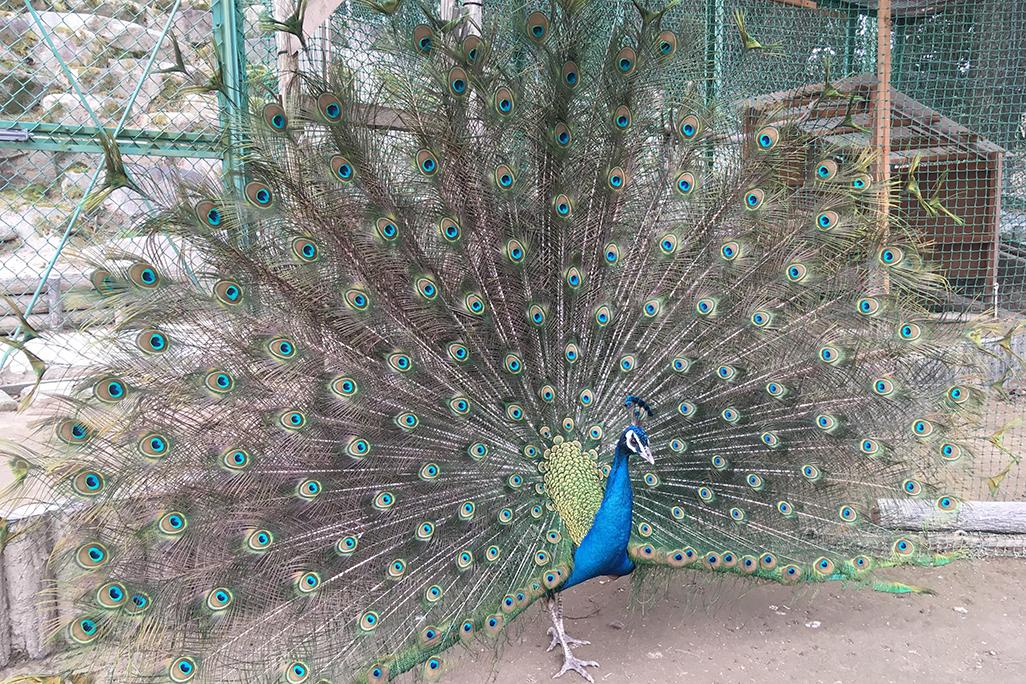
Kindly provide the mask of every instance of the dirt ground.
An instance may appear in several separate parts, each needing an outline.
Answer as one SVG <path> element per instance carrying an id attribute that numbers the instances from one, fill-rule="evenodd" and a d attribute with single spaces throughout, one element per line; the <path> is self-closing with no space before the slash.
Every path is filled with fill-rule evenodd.
<path id="1" fill-rule="evenodd" d="M 571 589 L 565 599 L 567 633 L 593 643 L 577 649 L 578 658 L 600 661 L 600 668 L 592 670 L 596 683 L 731 682 L 851 683 L 986 682 L 990 684 L 1026 681 L 1026 563 L 1016 559 L 993 559 L 956 563 L 940 568 L 904 569 L 890 573 L 896 578 L 935 590 L 935 595 L 897 596 L 830 585 L 798 593 L 788 587 L 767 584 L 747 585 L 733 581 L 688 583 L 673 588 L 659 601 L 627 613 L 630 580 L 596 581 Z M 455 684 L 548 682 L 562 663 L 557 651 L 546 653 L 548 616 L 536 609 L 516 622 L 523 624 L 492 666 L 491 650 L 459 656 L 444 681 Z M 572 672 L 556 681 L 572 684 L 584 681 Z M 681 581 L 695 581 L 694 573 L 682 573 Z"/>
<path id="2" fill-rule="evenodd" d="M 679 584 L 643 609 L 626 610 L 630 579 L 599 580 L 571 589 L 565 598 L 568 634 L 593 642 L 577 648 L 578 658 L 601 661 L 600 668 L 592 670 L 596 683 L 660 684 L 664 682 L 834 684 L 949 682 L 998 684 L 1026 682 L 1026 649 L 1023 639 L 1026 616 L 1026 561 L 1006 558 L 960 562 L 942 568 L 893 570 L 892 577 L 933 589 L 934 595 L 897 596 L 824 584 L 814 591 L 737 580 L 695 583 L 699 573 L 679 572 Z M 447 652 L 448 671 L 442 681 L 451 684 L 539 684 L 550 681 L 562 662 L 557 650 L 546 654 L 548 618 L 540 605 L 509 627 L 508 640 L 495 659 L 495 650 L 483 645 L 468 651 Z M 60 681 L 17 677 L 65 672 L 66 662 L 30 663 L 0 672 L 3 684 Z M 581 684 L 584 680 L 570 672 L 558 680 L 562 684 Z M 397 681 L 417 681 L 410 674 Z"/>

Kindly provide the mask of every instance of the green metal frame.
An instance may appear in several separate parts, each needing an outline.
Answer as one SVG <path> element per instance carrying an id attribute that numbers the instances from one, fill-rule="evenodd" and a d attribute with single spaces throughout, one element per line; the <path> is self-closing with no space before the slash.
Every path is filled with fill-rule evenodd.
<path id="1" fill-rule="evenodd" d="M 220 59 L 225 92 L 218 93 L 222 127 L 228 132 L 229 142 L 223 158 L 223 170 L 226 184 L 231 183 L 241 192 L 244 185 L 242 153 L 244 146 L 241 121 L 248 109 L 244 32 L 241 13 L 237 0 L 215 0 L 210 7 L 213 17 L 213 37 Z"/>
<path id="2" fill-rule="evenodd" d="M 0 148 L 16 148 L 22 150 L 36 150 L 56 152 L 71 152 L 103 154 L 103 149 L 96 140 L 101 132 L 115 137 L 122 154 L 173 157 L 222 158 L 218 135 L 207 133 L 170 132 L 139 129 L 123 129 L 101 128 L 94 126 L 70 126 L 63 124 L 0 120 L 0 128 L 9 131 L 23 131 L 27 137 L 22 141 L 0 141 Z"/>

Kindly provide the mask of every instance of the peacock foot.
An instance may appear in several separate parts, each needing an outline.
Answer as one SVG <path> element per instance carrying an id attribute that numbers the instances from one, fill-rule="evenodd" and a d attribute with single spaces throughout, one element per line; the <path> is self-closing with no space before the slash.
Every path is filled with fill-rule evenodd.
<path id="1" fill-rule="evenodd" d="M 588 645 L 590 641 L 574 639 L 566 635 L 563 620 L 561 597 L 557 595 L 549 598 L 547 602 L 553 625 L 547 632 L 553 638 L 547 650 L 550 651 L 558 645 L 562 647 L 564 655 L 564 662 L 559 672 L 555 674 L 553 678 L 557 678 L 572 670 L 576 672 L 589 682 L 595 682 L 586 668 L 599 666 L 599 662 L 576 659 L 571 650 L 571 645 Z"/>
<path id="2" fill-rule="evenodd" d="M 571 670 L 576 672 L 589 682 L 594 682 L 593 678 L 586 668 L 589 667 L 599 667 L 598 661 L 582 660 L 577 659 L 570 651 L 569 647 L 564 645 L 565 658 L 562 666 L 558 673 L 555 674 L 553 678 L 557 678 Z"/>
<path id="3" fill-rule="evenodd" d="M 554 627 L 548 627 L 547 634 L 551 635 L 551 641 L 546 651 L 549 652 L 559 645 L 566 644 L 570 646 L 583 645 L 590 645 L 591 641 L 576 639 L 565 634 L 560 635 L 560 632 Z"/>

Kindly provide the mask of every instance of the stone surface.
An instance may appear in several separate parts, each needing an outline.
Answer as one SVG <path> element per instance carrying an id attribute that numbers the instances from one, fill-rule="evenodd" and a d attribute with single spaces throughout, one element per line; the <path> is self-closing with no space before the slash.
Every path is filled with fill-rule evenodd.
<path id="1" fill-rule="evenodd" d="M 7 191 L 31 184 L 44 189 L 51 183 L 56 174 L 56 168 L 53 162 L 54 153 L 38 150 L 20 150 L 12 148 L 0 149 L 0 191 Z"/>
<path id="2" fill-rule="evenodd" d="M 18 210 L 0 211 L 0 231 L 10 231 L 12 238 L 24 241 L 40 232 L 39 228 L 47 225 L 52 221 L 51 211 L 33 206 L 27 206 Z"/>
<path id="3" fill-rule="evenodd" d="M 19 118 L 40 104 L 46 90 L 48 81 L 42 78 L 28 66 L 13 66 L 5 73 L 0 73 L 0 113 L 7 118 Z"/>
<path id="4" fill-rule="evenodd" d="M 0 412 L 5 412 L 16 411 L 18 407 L 18 402 L 4 391 L 0 390 Z"/>
<path id="5" fill-rule="evenodd" d="M 200 45 L 209 43 L 212 32 L 212 15 L 209 10 L 193 9 L 180 9 L 174 18 L 173 30 L 181 44 Z M 161 30 L 167 19 L 167 14 L 152 15 L 148 22 L 151 27 Z M 186 45 L 182 45 L 184 51 Z"/>

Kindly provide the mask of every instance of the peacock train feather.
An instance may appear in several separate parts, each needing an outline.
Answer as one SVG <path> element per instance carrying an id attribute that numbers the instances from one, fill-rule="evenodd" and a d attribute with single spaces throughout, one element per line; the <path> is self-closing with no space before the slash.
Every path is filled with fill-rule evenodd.
<path id="1" fill-rule="evenodd" d="M 679 8 L 642 8 L 614 22 L 582 0 L 557 0 L 478 25 L 466 19 L 444 20 L 416 3 L 379 3 L 384 24 L 370 72 L 339 58 L 326 69 L 300 74 L 296 99 L 254 102 L 244 135 L 245 176 L 225 189 L 181 183 L 141 227 L 152 239 L 145 251 L 105 255 L 93 276 L 98 316 L 81 324 L 102 342 L 103 358 L 46 423 L 52 448 L 31 464 L 15 499 L 49 499 L 62 509 L 62 533 L 51 560 L 68 600 L 56 631 L 81 653 L 82 666 L 124 682 L 379 682 L 413 671 L 437 677 L 453 645 L 496 637 L 534 602 L 548 602 L 569 667 L 590 678 L 563 631 L 557 592 L 597 575 L 680 568 L 787 583 L 842 582 L 877 587 L 874 570 L 895 564 L 940 562 L 919 534 L 897 534 L 873 522 L 877 499 L 927 500 L 942 514 L 954 514 L 985 389 L 971 330 L 929 316 L 947 288 L 912 234 L 880 212 L 898 188 L 874 178 L 872 151 L 831 145 L 808 129 L 804 112 L 782 109 L 752 120 L 730 103 L 705 100 L 702 21 Z M 158 248 L 167 235 L 186 247 L 180 260 Z M 298 13 L 269 27 L 296 32 Z"/>

